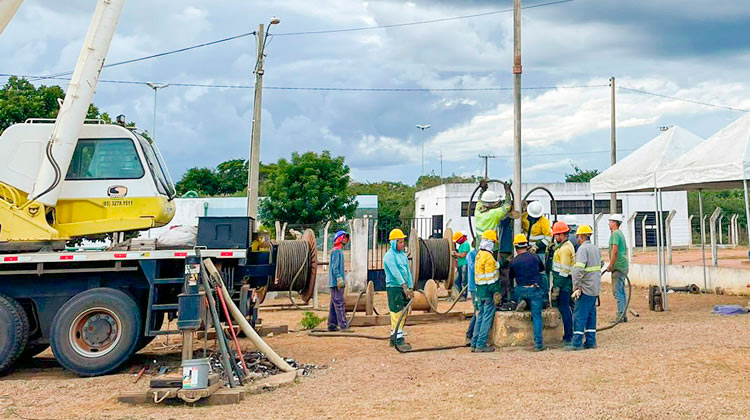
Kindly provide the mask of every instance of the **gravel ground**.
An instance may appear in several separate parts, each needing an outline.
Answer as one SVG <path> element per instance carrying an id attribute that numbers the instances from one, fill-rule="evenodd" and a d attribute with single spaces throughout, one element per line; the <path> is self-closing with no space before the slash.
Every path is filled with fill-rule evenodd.
<path id="1" fill-rule="evenodd" d="M 115 401 L 119 391 L 146 389 L 149 377 L 133 385 L 133 371 L 149 360 L 166 358 L 156 353 L 161 340 L 142 351 L 121 373 L 97 378 L 79 378 L 60 369 L 48 351 L 0 379 L 0 418 L 66 419 L 133 418 L 179 419 L 213 415 L 225 418 L 359 418 L 391 417 L 412 418 L 737 418 L 748 417 L 747 379 L 750 374 L 750 316 L 721 317 L 709 314 L 713 304 L 747 304 L 747 297 L 703 295 L 672 295 L 668 314 L 648 312 L 646 290 L 635 290 L 633 306 L 642 316 L 598 335 L 598 349 L 569 353 L 556 349 L 541 353 L 518 349 L 472 355 L 468 349 L 402 355 L 389 348 L 387 342 L 350 338 L 313 338 L 300 331 L 267 339 L 280 354 L 308 363 L 328 366 L 295 384 L 267 393 L 251 396 L 239 405 L 210 407 L 127 405 Z M 416 347 L 462 343 L 467 321 L 408 327 L 408 340 Z M 296 330 L 302 314 L 291 311 L 264 311 L 262 317 L 267 325 L 287 324 Z M 613 301 L 608 288 L 603 292 L 600 325 L 612 317 Z M 388 335 L 387 326 L 359 330 L 377 335 Z M 384 296 L 378 296 L 376 307 L 385 308 Z M 469 311 L 468 302 L 458 307 Z M 168 355 L 173 362 L 180 355 Z"/>

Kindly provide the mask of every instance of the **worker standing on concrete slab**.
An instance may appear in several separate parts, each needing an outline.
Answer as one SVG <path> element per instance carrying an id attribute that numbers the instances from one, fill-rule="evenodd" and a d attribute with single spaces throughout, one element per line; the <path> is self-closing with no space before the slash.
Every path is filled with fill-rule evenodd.
<path id="1" fill-rule="evenodd" d="M 467 346 L 471 346 L 478 313 L 478 307 L 477 290 L 475 280 L 475 269 L 474 269 L 477 251 L 471 248 L 467 255 L 467 270 L 468 292 L 472 300 L 473 308 L 473 314 L 469 326 L 467 330 L 465 343 Z"/>
<path id="2" fill-rule="evenodd" d="M 534 253 L 530 252 L 528 238 L 521 232 L 515 236 L 513 241 L 517 256 L 511 261 L 509 274 L 511 280 L 515 280 L 516 284 L 514 291 L 515 300 L 518 302 L 517 311 L 522 311 L 528 303 L 531 309 L 534 337 L 535 351 L 541 351 L 546 350 L 543 345 L 543 332 L 542 313 L 545 293 L 542 287 L 542 274 L 544 267 L 542 262 Z"/>
<path id="3" fill-rule="evenodd" d="M 495 310 L 494 294 L 499 291 L 499 265 L 494 256 L 494 250 L 497 244 L 497 233 L 493 230 L 488 230 L 483 232 L 475 264 L 475 281 L 477 289 L 476 295 L 477 303 L 477 316 L 474 328 L 471 346 L 473 352 L 494 352 L 494 347 L 487 345 L 488 336 L 494 322 Z"/>
<path id="4" fill-rule="evenodd" d="M 627 299 L 625 288 L 625 276 L 627 276 L 629 268 L 627 254 L 627 245 L 625 237 L 620 228 L 625 216 L 619 214 L 612 214 L 609 220 L 609 226 L 611 233 L 609 243 L 609 264 L 606 270 L 611 273 L 612 291 L 617 303 L 618 313 L 617 317 L 612 321 L 616 322 L 622 316 L 621 322 L 627 322 L 627 314 L 624 313 L 626 309 Z"/>
<path id="5" fill-rule="evenodd" d="M 583 348 L 596 348 L 596 324 L 597 318 L 596 301 L 600 292 L 601 274 L 601 255 L 598 247 L 591 243 L 590 238 L 593 233 L 591 226 L 587 225 L 581 225 L 576 232 L 579 247 L 576 253 L 576 261 L 573 267 L 573 292 L 572 297 L 576 302 L 574 312 L 573 339 L 570 346 L 566 346 L 565 350 L 579 350 Z"/>
<path id="6" fill-rule="evenodd" d="M 455 286 L 459 292 L 467 285 L 468 276 L 467 269 L 467 255 L 471 248 L 466 236 L 459 231 L 454 233 L 452 238 L 456 245 L 456 251 L 452 251 L 452 256 L 457 259 L 457 269 L 458 275 L 455 282 Z M 466 291 L 460 297 L 461 302 L 466 300 Z"/>
<path id="7" fill-rule="evenodd" d="M 513 230 L 511 221 L 508 217 L 511 209 L 511 184 L 503 184 L 505 199 L 501 204 L 501 197 L 493 191 L 487 189 L 489 184 L 483 179 L 480 183 L 482 193 L 475 209 L 476 238 L 478 242 L 474 246 L 478 248 L 483 233 L 487 231 L 496 231 L 498 238 L 495 251 L 500 251 L 496 256 L 500 266 L 499 276 L 502 288 L 502 301 L 511 300 L 512 288 L 508 278 L 508 265 L 513 252 L 512 241 Z"/>
<path id="8" fill-rule="evenodd" d="M 340 230 L 334 234 L 334 243 L 329 262 L 329 278 L 328 285 L 331 297 L 328 320 L 328 331 L 348 330 L 348 326 L 346 318 L 346 312 L 344 295 L 345 283 L 345 268 L 343 252 L 343 248 L 349 241 L 349 236 L 344 230 Z"/>
<path id="9" fill-rule="evenodd" d="M 409 299 L 413 299 L 413 282 L 406 250 L 406 235 L 399 229 L 393 229 L 389 234 L 390 247 L 383 258 L 383 265 L 385 274 L 386 286 L 391 323 L 391 346 L 397 345 L 404 350 L 410 350 L 411 346 L 405 342 L 403 329 L 407 317 L 400 317 Z M 399 318 L 403 318 L 399 326 Z"/>
<path id="10" fill-rule="evenodd" d="M 552 232 L 554 236 L 555 251 L 554 251 L 552 268 L 553 280 L 553 286 L 552 297 L 560 313 L 564 328 L 563 345 L 571 345 L 573 326 L 571 306 L 571 295 L 573 290 L 571 276 L 571 272 L 575 259 L 575 249 L 569 238 L 570 227 L 563 221 L 558 221 L 553 225 Z"/>

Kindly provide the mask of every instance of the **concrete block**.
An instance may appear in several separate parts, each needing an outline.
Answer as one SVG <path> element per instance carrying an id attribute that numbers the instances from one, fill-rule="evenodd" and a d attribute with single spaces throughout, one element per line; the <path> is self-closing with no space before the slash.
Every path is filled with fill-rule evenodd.
<path id="1" fill-rule="evenodd" d="M 496 313 L 492 331 L 490 333 L 488 341 L 498 347 L 525 347 L 534 345 L 533 336 L 533 326 L 530 312 L 498 311 Z M 556 308 L 549 308 L 542 311 L 543 327 L 543 340 L 545 345 L 556 344 L 561 344 L 564 330 L 559 312 Z"/>

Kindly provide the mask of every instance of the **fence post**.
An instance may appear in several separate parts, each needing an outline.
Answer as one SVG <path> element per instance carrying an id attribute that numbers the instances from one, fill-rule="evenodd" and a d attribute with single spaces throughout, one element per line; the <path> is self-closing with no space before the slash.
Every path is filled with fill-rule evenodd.
<path id="1" fill-rule="evenodd" d="M 712 214 L 710 218 L 710 235 L 711 247 L 712 265 L 716 268 L 718 265 L 718 251 L 717 242 L 716 227 L 718 219 L 722 212 L 722 208 L 717 207 Z"/>
<path id="2" fill-rule="evenodd" d="M 348 289 L 352 292 L 357 292 L 362 291 L 366 287 L 368 263 L 367 256 L 369 246 L 368 239 L 369 224 L 367 219 L 356 218 L 350 222 L 351 227 L 351 275 L 346 278 Z"/>
<path id="3" fill-rule="evenodd" d="M 693 233 L 692 226 L 694 215 L 690 215 L 688 218 L 689 226 L 689 234 L 688 249 L 692 248 L 693 244 Z"/>

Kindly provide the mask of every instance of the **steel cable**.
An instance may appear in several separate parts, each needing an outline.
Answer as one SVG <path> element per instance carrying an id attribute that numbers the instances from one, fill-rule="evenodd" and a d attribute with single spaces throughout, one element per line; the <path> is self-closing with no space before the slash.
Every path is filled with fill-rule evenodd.
<path id="1" fill-rule="evenodd" d="M 303 292 L 308 286 L 307 281 L 299 282 L 299 276 L 309 270 L 309 247 L 307 243 L 303 241 L 287 240 L 279 241 L 276 262 L 276 274 L 274 280 L 269 282 L 268 287 L 268 291 L 277 292 L 284 292 L 295 291 L 299 293 Z"/>
<path id="2" fill-rule="evenodd" d="M 451 262 L 451 255 L 450 240 L 446 238 L 442 239 L 420 239 L 419 242 L 420 250 L 418 281 L 425 281 L 431 279 L 435 281 L 444 280 L 448 280 L 450 274 Z"/>

